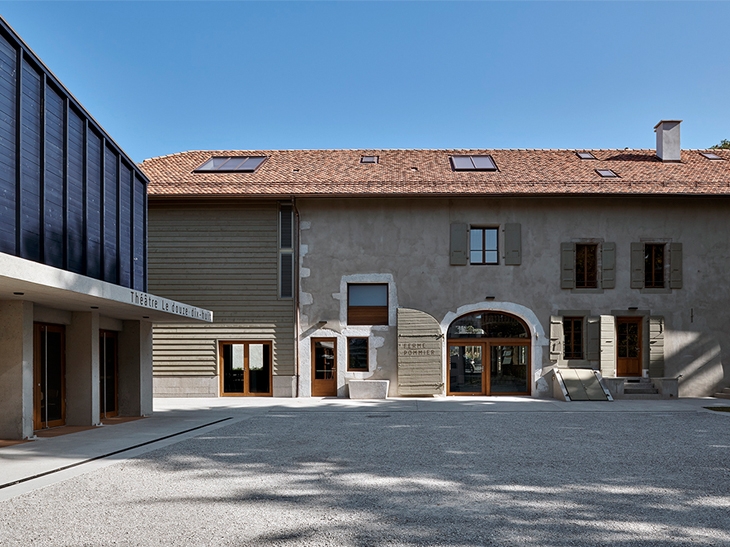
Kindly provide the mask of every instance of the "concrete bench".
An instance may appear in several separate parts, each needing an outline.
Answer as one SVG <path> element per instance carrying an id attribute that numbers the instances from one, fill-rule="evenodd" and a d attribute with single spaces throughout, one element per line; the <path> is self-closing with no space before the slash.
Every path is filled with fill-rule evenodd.
<path id="1" fill-rule="evenodd" d="M 389 382 L 388 380 L 349 380 L 348 383 L 350 399 L 386 399 L 388 394 Z"/>

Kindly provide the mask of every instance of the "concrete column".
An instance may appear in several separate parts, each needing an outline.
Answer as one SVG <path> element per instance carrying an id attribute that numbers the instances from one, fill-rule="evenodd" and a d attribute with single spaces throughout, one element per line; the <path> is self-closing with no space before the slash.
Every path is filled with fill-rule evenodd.
<path id="1" fill-rule="evenodd" d="M 152 323 L 145 321 L 130 321 L 123 321 L 123 329 L 119 334 L 118 390 L 119 402 L 119 415 L 124 416 L 138 416 L 151 415 L 153 410 L 152 359 Z"/>
<path id="2" fill-rule="evenodd" d="M 25 301 L 0 301 L 0 439 L 25 439 L 33 436 L 33 303 Z"/>
<path id="3" fill-rule="evenodd" d="M 91 312 L 73 312 L 71 324 L 66 327 L 66 424 L 71 425 L 96 425 L 100 423 L 99 362 L 99 314 L 96 310 Z"/>

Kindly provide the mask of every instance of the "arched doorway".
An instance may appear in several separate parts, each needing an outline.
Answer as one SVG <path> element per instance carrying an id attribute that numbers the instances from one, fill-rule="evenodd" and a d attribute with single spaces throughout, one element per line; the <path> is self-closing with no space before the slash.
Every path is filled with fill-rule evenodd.
<path id="1" fill-rule="evenodd" d="M 507 313 L 488 311 L 478 311 L 459 317 L 451 323 L 448 330 L 448 354 L 447 395 L 530 395 L 530 337 L 529 330 L 521 320 Z"/>

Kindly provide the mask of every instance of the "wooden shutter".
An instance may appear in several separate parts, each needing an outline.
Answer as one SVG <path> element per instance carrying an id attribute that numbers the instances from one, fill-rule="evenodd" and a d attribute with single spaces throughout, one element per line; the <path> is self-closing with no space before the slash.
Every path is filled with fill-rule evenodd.
<path id="1" fill-rule="evenodd" d="M 521 265 L 521 225 L 518 223 L 507 223 L 504 228 L 505 262 L 506 265 Z"/>
<path id="2" fill-rule="evenodd" d="M 635 242 L 631 244 L 631 288 L 640 289 L 644 287 L 645 278 L 644 267 L 644 244 Z"/>
<path id="3" fill-rule="evenodd" d="M 655 378 L 659 378 L 664 376 L 664 318 L 660 316 L 653 316 L 649 318 L 649 376 Z"/>
<path id="4" fill-rule="evenodd" d="M 571 289 L 575 287 L 575 244 L 570 242 L 561 243 L 561 289 Z"/>
<path id="5" fill-rule="evenodd" d="M 608 377 L 615 377 L 616 373 L 616 358 L 615 335 L 615 317 L 611 315 L 600 315 L 600 369 L 603 376 Z"/>
<path id="6" fill-rule="evenodd" d="M 601 339 L 601 317 L 588 317 L 586 319 L 585 358 L 590 361 L 600 361 Z"/>
<path id="7" fill-rule="evenodd" d="M 468 231 L 466 223 L 452 223 L 450 227 L 450 265 L 466 265 L 468 262 Z"/>
<path id="8" fill-rule="evenodd" d="M 280 298 L 292 298 L 294 291 L 294 268 L 293 253 L 280 253 Z"/>
<path id="9" fill-rule="evenodd" d="M 611 289 L 615 288 L 616 249 L 616 243 L 602 243 L 602 272 L 601 287 L 604 289 Z"/>
<path id="10" fill-rule="evenodd" d="M 670 283 L 669 287 L 672 289 L 681 289 L 683 281 L 682 268 L 682 243 L 670 243 L 669 247 L 670 257 Z"/>
<path id="11" fill-rule="evenodd" d="M 563 316 L 550 316 L 550 361 L 561 362 L 563 355 L 564 336 L 563 323 Z"/>
<path id="12" fill-rule="evenodd" d="M 403 308 L 397 308 L 397 326 L 398 348 L 397 362 L 398 374 L 398 395 L 435 395 L 444 393 L 443 362 L 443 342 L 442 333 L 438 321 L 427 313 L 421 311 Z"/>

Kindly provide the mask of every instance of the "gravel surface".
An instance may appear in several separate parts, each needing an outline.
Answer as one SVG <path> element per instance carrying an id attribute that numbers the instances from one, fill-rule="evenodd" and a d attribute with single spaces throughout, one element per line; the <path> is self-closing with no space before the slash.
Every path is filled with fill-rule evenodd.
<path id="1" fill-rule="evenodd" d="M 304 411 L 296 410 L 257 412 L 246 420 L 0 503 L 0 545 L 249 546 L 460 546 L 483 545 L 516 546 L 634 546 L 701 545 L 730 546 L 730 419 L 710 412 L 590 412 L 444 412 Z"/>

